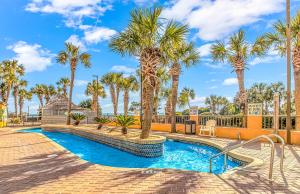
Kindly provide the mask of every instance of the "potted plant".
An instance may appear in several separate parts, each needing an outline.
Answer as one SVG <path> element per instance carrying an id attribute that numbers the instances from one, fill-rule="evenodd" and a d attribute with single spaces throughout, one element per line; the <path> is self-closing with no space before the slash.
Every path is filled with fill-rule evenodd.
<path id="1" fill-rule="evenodd" d="M 121 126 L 122 128 L 122 134 L 127 134 L 127 127 L 134 124 L 135 122 L 135 118 L 132 116 L 128 116 L 120 115 L 116 117 L 116 124 Z"/>
<path id="2" fill-rule="evenodd" d="M 74 121 L 75 120 L 74 126 L 75 125 L 76 126 L 80 124 L 80 121 L 85 119 L 87 117 L 83 114 L 79 113 L 71 113 L 71 117 Z"/>
<path id="3" fill-rule="evenodd" d="M 107 118 L 101 117 L 95 117 L 95 119 L 94 119 L 98 124 L 98 125 L 97 129 L 101 129 L 103 125 L 108 123 L 111 121 Z"/>

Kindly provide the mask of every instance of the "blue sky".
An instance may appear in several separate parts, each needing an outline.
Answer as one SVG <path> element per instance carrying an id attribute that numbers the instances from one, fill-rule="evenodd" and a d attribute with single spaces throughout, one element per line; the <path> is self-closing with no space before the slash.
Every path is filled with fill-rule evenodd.
<path id="1" fill-rule="evenodd" d="M 201 55 L 201 60 L 196 66 L 184 70 L 180 80 L 179 88 L 190 87 L 196 91 L 197 97 L 191 104 L 201 106 L 205 97 L 211 94 L 221 95 L 233 99 L 238 89 L 235 76 L 230 65 L 212 62 L 208 53 L 211 44 L 218 40 L 226 40 L 228 36 L 240 29 L 245 30 L 248 42 L 253 42 L 258 35 L 272 30 L 272 23 L 285 17 L 285 0 L 174 0 L 170 1 L 156 0 L 20 0 L 0 0 L 0 60 L 15 58 L 25 65 L 26 71 L 25 79 L 29 82 L 28 89 L 38 83 L 53 84 L 63 76 L 69 76 L 69 67 L 56 63 L 55 57 L 58 52 L 64 48 L 64 41 L 71 41 L 92 55 L 92 66 L 89 70 L 79 66 L 76 75 L 74 98 L 75 103 L 88 98 L 83 94 L 87 83 L 93 79 L 92 75 L 96 74 L 100 76 L 110 71 L 117 71 L 129 74 L 134 72 L 138 64 L 137 60 L 132 57 L 123 57 L 110 51 L 108 44 L 111 37 L 126 27 L 130 18 L 129 12 L 136 7 L 148 7 L 156 4 L 164 7 L 163 17 L 175 20 L 182 23 L 188 24 L 191 30 L 189 39 L 195 43 Z M 261 59 L 253 58 L 248 59 L 248 69 L 245 73 L 245 82 L 247 87 L 256 82 L 272 82 L 281 81 L 285 82 L 285 61 L 270 50 L 267 56 Z M 104 113 L 112 112 L 112 107 L 109 95 L 108 98 L 100 100 Z M 25 107 L 30 106 L 32 112 L 39 106 L 35 96 Z M 299 8 L 300 0 L 292 0 L 292 16 Z M 139 100 L 138 93 L 131 93 L 131 100 Z M 13 110 L 11 97 L 9 110 Z M 122 103 L 120 103 L 120 112 L 122 112 Z"/>

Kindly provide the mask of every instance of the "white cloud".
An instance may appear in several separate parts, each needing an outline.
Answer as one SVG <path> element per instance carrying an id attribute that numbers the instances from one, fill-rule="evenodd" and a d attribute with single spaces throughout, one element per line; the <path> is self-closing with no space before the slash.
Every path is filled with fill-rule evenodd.
<path id="1" fill-rule="evenodd" d="M 54 55 L 50 53 L 50 51 L 46 49 L 43 49 L 41 45 L 37 44 L 29 44 L 23 41 L 19 41 L 14 44 L 7 47 L 7 49 L 11 50 L 17 54 L 14 58 L 24 65 L 25 69 L 26 72 L 41 71 L 45 70 L 48 66 L 52 65 L 51 60 Z"/>
<path id="2" fill-rule="evenodd" d="M 238 83 L 238 82 L 237 78 L 228 78 L 224 80 L 222 84 L 226 86 L 235 85 L 239 84 Z"/>
<path id="3" fill-rule="evenodd" d="M 88 81 L 86 80 L 80 80 L 76 79 L 74 83 L 76 87 L 77 86 L 80 87 L 80 86 L 84 86 L 88 84 Z"/>
<path id="4" fill-rule="evenodd" d="M 80 47 L 81 50 L 85 51 L 87 50 L 85 44 L 78 36 L 79 35 L 72 35 L 64 42 L 68 42 L 74 44 L 76 46 Z"/>
<path id="5" fill-rule="evenodd" d="M 197 36 L 204 40 L 214 40 L 224 38 L 241 27 L 249 25 L 261 20 L 263 16 L 269 15 L 273 13 L 277 13 L 285 9 L 284 0 L 217 0 L 213 1 L 209 0 L 176 0 L 163 12 L 163 16 L 167 18 L 171 18 L 188 24 L 190 27 L 198 30 Z"/>
<path id="6" fill-rule="evenodd" d="M 133 68 L 127 66 L 121 65 L 120 66 L 116 65 L 117 66 L 113 66 L 111 69 L 111 71 L 120 72 L 127 74 L 131 74 L 136 72 L 136 70 L 137 69 Z"/>
<path id="7" fill-rule="evenodd" d="M 112 8 L 111 1 L 95 0 L 31 0 L 26 6 L 26 11 L 37 13 L 49 13 L 47 14 L 53 13 L 62 15 L 65 19 L 66 26 L 70 27 L 74 27 L 79 26 L 82 22 L 83 17 L 93 18 L 97 18 L 102 15 L 108 10 Z"/>
<path id="8" fill-rule="evenodd" d="M 268 56 L 261 58 L 257 57 L 253 59 L 253 60 L 248 63 L 253 66 L 255 65 L 262 64 L 267 64 L 274 63 L 281 59 L 281 57 L 279 56 Z"/>
<path id="9" fill-rule="evenodd" d="M 200 54 L 201 57 L 205 57 L 210 55 L 210 54 L 212 43 L 208 43 L 203 45 L 197 49 Z"/>
<path id="10" fill-rule="evenodd" d="M 191 103 L 204 103 L 206 98 L 204 97 L 196 96 L 194 100 L 193 98 L 191 101 Z"/>
<path id="11" fill-rule="evenodd" d="M 115 30 L 109 28 L 103 27 L 89 27 L 85 26 L 84 29 L 84 40 L 89 44 L 96 44 L 103 41 L 108 40 L 114 35 L 117 33 Z"/>

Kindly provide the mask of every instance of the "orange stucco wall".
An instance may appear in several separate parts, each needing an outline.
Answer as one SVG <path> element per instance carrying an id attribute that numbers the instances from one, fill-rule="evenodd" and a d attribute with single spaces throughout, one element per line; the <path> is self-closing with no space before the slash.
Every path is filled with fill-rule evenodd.
<path id="1" fill-rule="evenodd" d="M 261 128 L 262 124 L 262 117 L 260 116 L 248 116 L 247 121 L 247 128 L 243 128 L 221 127 L 216 127 L 216 136 L 218 137 L 225 138 L 236 139 L 239 137 L 243 140 L 248 140 L 256 137 L 260 135 L 265 135 L 273 133 L 273 129 L 263 129 Z M 166 124 L 152 123 L 151 129 L 154 131 L 171 132 L 171 124 Z M 293 131 L 291 132 L 292 136 L 291 140 L 292 144 L 300 145 L 300 131 Z M 184 124 L 177 124 L 176 127 L 178 133 L 184 133 L 185 129 Z M 284 130 L 279 130 L 279 135 L 283 137 L 286 141 L 286 131 Z M 136 125 L 129 126 L 132 128 L 136 128 L 139 129 L 140 127 L 139 121 L 137 121 Z M 191 120 L 193 120 L 198 121 L 197 116 L 191 116 Z M 200 126 L 198 125 L 197 124 L 196 134 L 199 134 L 199 130 Z M 112 123 L 111 123 L 111 125 L 116 125 Z"/>

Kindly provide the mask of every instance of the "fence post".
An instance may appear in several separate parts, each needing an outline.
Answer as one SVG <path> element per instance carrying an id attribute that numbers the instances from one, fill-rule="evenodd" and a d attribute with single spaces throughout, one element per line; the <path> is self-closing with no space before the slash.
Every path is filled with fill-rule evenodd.
<path id="1" fill-rule="evenodd" d="M 273 125 L 274 133 L 277 134 L 278 134 L 279 124 L 279 97 L 278 93 L 275 93 L 274 96 L 274 108 L 273 121 Z"/>

